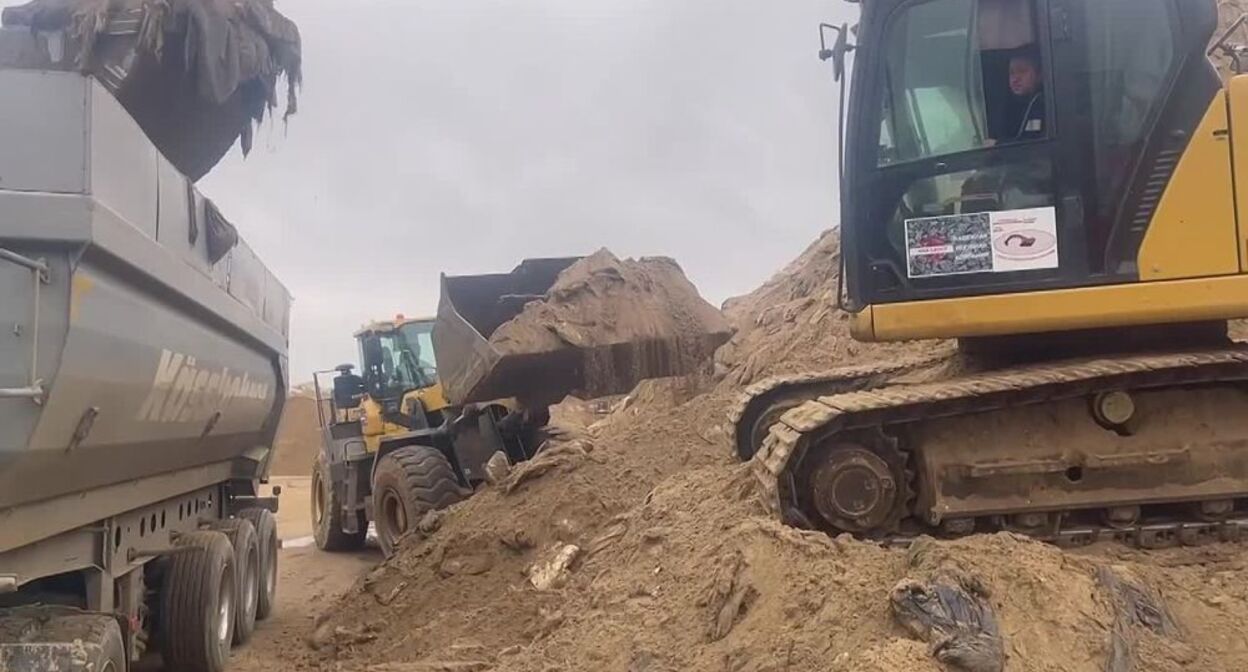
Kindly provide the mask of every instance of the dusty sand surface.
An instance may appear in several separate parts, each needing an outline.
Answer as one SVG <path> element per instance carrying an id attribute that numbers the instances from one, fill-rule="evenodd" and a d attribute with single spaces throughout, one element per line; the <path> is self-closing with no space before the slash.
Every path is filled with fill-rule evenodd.
<path id="1" fill-rule="evenodd" d="M 270 488 L 276 486 L 281 488 L 278 521 L 279 537 L 285 541 L 308 538 L 314 533 L 311 518 L 311 477 L 292 476 L 290 477 L 271 477 Z"/>
<path id="2" fill-rule="evenodd" d="M 742 386 L 774 376 L 825 370 L 852 363 L 929 354 L 948 348 L 938 342 L 883 344 L 858 343 L 849 337 L 849 315 L 837 308 L 838 277 L 840 266 L 839 237 L 836 231 L 827 231 L 791 263 L 751 294 L 726 301 L 723 311 L 737 330 L 733 338 L 715 354 L 718 371 L 731 384 Z"/>
<path id="3" fill-rule="evenodd" d="M 271 472 L 275 476 L 294 476 L 309 477 L 321 444 L 320 428 L 315 401 L 311 396 L 297 394 L 289 397 L 279 426 Z"/>
<path id="4" fill-rule="evenodd" d="M 315 627 L 317 617 L 329 608 L 381 559 L 380 550 L 351 554 L 325 554 L 312 547 L 282 550 L 280 558 L 277 611 L 269 619 L 259 624 L 251 642 L 233 651 L 230 672 L 271 672 L 315 668 L 315 661 L 309 661 L 306 637 Z"/>
<path id="5" fill-rule="evenodd" d="M 274 672 L 308 668 L 306 637 L 315 626 L 315 619 L 381 560 L 380 551 L 375 548 L 355 554 L 332 554 L 320 552 L 311 545 L 283 548 L 279 560 L 278 604 L 273 616 L 260 624 L 251 642 L 234 650 L 231 672 Z M 282 486 L 278 519 L 279 537 L 286 543 L 303 540 L 311 535 L 309 487 L 311 478 L 274 478 L 272 484 Z"/>
<path id="6" fill-rule="evenodd" d="M 586 348 L 630 342 L 684 338 L 694 340 L 705 333 L 728 333 L 729 325 L 717 309 L 705 301 L 674 260 L 663 257 L 621 260 L 605 249 L 579 261 L 563 271 L 543 299 L 527 303 L 519 315 L 501 326 L 490 337 L 490 343 L 503 354 L 548 352 L 571 347 Z"/>

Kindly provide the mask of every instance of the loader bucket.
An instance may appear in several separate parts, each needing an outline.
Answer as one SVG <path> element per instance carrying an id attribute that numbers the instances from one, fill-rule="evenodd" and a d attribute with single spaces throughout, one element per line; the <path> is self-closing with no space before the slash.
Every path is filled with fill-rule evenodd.
<path id="1" fill-rule="evenodd" d="M 582 258 L 570 258 L 525 260 L 511 273 L 469 276 L 442 276 L 440 304 L 433 339 L 440 377 L 449 401 L 456 405 L 513 398 L 530 407 L 548 406 L 572 395 L 590 398 L 629 393 L 642 380 L 686 375 L 696 372 L 731 335 L 726 323 L 716 322 L 698 326 L 702 329 L 664 337 L 580 347 L 564 343 L 561 348 L 502 352 L 489 338 L 503 325 L 519 315 L 529 302 L 543 299 L 564 270 Z"/>

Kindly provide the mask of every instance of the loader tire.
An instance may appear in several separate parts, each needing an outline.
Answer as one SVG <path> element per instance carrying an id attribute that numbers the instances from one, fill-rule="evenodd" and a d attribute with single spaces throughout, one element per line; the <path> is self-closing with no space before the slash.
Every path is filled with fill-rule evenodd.
<path id="1" fill-rule="evenodd" d="M 233 644 L 239 645 L 247 642 L 255 631 L 261 578 L 260 559 L 260 550 L 255 526 L 248 520 L 240 517 L 216 522 L 210 528 L 226 535 L 235 551 L 236 580 L 235 621 Z"/>
<path id="2" fill-rule="evenodd" d="M 394 554 L 399 539 L 414 530 L 427 511 L 445 508 L 464 499 L 468 493 L 459 483 L 452 465 L 441 452 L 433 448 L 416 446 L 397 449 L 383 456 L 378 463 L 373 476 L 373 509 L 378 540 L 386 558 Z"/>
<path id="3" fill-rule="evenodd" d="M 311 512 L 316 546 L 321 550 L 331 552 L 358 551 L 364 547 L 367 534 L 367 519 L 363 511 L 357 513 L 357 531 L 353 533 L 344 532 L 342 523 L 344 514 L 340 489 L 334 486 L 327 460 L 323 456 L 319 456 L 314 467 L 311 491 L 312 503 Z"/>
<path id="4" fill-rule="evenodd" d="M 259 574 L 260 580 L 256 608 L 256 619 L 263 621 L 273 613 L 275 607 L 278 578 L 279 538 L 274 514 L 267 509 L 253 508 L 239 512 L 239 517 L 250 521 L 256 530 L 257 543 L 259 550 Z"/>
<path id="5" fill-rule="evenodd" d="M 180 536 L 176 542 L 180 552 L 170 554 L 161 592 L 160 623 L 163 657 L 166 669 L 182 672 L 224 672 L 228 663 L 235 621 L 236 596 L 235 583 L 235 553 L 226 535 L 216 531 L 197 531 Z"/>

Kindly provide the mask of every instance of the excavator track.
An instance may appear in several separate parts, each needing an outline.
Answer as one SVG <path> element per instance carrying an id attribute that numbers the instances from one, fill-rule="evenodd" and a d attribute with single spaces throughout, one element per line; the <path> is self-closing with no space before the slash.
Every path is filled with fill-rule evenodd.
<path id="1" fill-rule="evenodd" d="M 768 378 L 748 386 L 735 401 L 728 413 L 731 430 L 731 443 L 739 459 L 746 461 L 752 458 L 772 427 L 784 414 L 811 399 L 880 387 L 899 377 L 918 371 L 939 366 L 954 357 L 954 351 L 942 351 L 931 356 L 842 368 L 823 372 L 798 374 Z"/>
<path id="2" fill-rule="evenodd" d="M 771 428 L 751 461 L 763 501 L 774 514 L 790 525 L 860 536 L 902 546 L 921 534 L 954 537 L 981 531 L 1012 530 L 1065 546 L 1113 540 L 1144 547 L 1240 539 L 1248 522 L 1248 348 L 1230 345 L 1208 350 L 1064 361 L 969 375 L 937 382 L 896 383 L 896 377 L 908 369 L 863 367 L 838 375 L 755 386 L 762 392 L 736 407 L 738 444 L 761 419 L 759 397 L 792 405 Z M 796 396 L 814 389 L 834 389 L 796 404 Z"/>

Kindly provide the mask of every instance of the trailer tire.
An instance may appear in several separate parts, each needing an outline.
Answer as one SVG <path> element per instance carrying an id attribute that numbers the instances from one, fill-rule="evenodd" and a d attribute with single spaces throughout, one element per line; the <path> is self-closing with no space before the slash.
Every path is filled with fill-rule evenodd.
<path id="1" fill-rule="evenodd" d="M 197 531 L 180 536 L 174 543 L 181 551 L 170 554 L 161 592 L 160 627 L 162 638 L 162 652 L 166 668 L 186 672 L 224 672 L 228 664 L 234 629 L 236 600 L 235 577 L 235 553 L 226 535 L 216 531 Z"/>
<path id="2" fill-rule="evenodd" d="M 253 508 L 240 511 L 239 517 L 250 521 L 256 530 L 257 543 L 259 550 L 259 572 L 260 579 L 256 609 L 256 619 L 262 621 L 271 616 L 275 609 L 278 578 L 279 542 L 275 515 L 267 509 Z"/>
<path id="3" fill-rule="evenodd" d="M 48 669 L 62 670 L 66 672 L 127 672 L 127 655 L 121 628 L 115 617 L 105 615 L 37 610 L 27 615 L 18 610 L 12 616 L 0 618 L 0 670 L 18 671 Z"/>
<path id="4" fill-rule="evenodd" d="M 235 627 L 232 640 L 235 645 L 246 643 L 255 631 L 261 579 L 260 554 L 256 530 L 249 520 L 239 517 L 215 522 L 210 528 L 226 534 L 234 550 L 236 575 Z"/>
<path id="5" fill-rule="evenodd" d="M 414 446 L 397 449 L 384 455 L 377 464 L 373 477 L 373 509 L 378 541 L 386 557 L 393 555 L 399 539 L 414 530 L 426 512 L 444 508 L 463 500 L 469 494 L 461 486 L 451 464 L 441 452 L 431 447 Z"/>
<path id="6" fill-rule="evenodd" d="M 338 488 L 334 487 L 328 463 L 323 455 L 319 455 L 314 468 L 311 491 L 312 501 L 312 518 L 315 542 L 319 550 L 331 552 L 357 551 L 364 547 L 367 534 L 367 518 L 362 511 L 357 513 L 357 533 L 346 533 L 342 527 L 343 505 Z"/>

